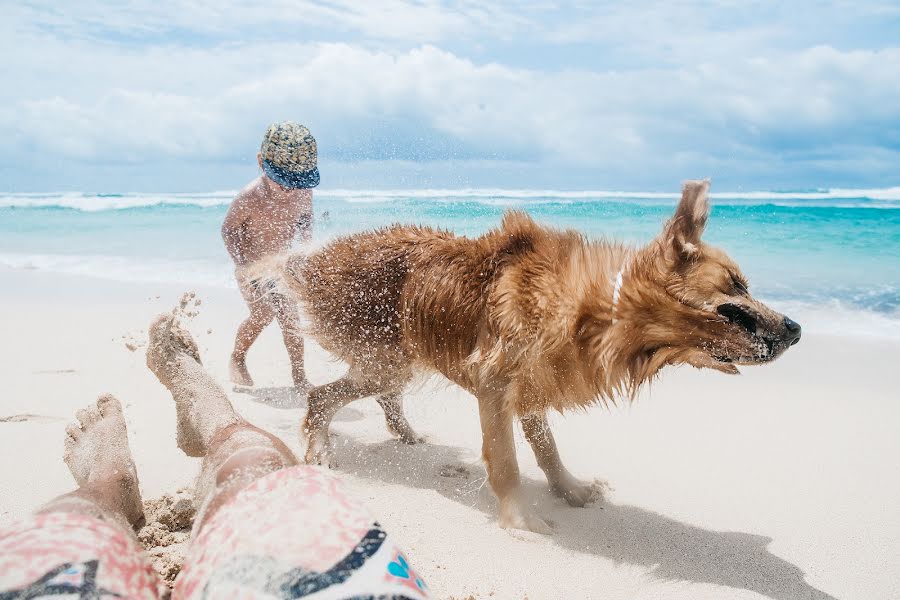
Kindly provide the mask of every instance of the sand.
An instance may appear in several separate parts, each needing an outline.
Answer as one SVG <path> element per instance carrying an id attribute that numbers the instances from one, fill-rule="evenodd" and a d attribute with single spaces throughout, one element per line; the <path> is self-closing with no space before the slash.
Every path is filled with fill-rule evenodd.
<path id="1" fill-rule="evenodd" d="M 406 447 L 388 436 L 380 408 L 369 399 L 343 409 L 333 422 L 335 468 L 406 549 L 438 598 L 752 599 L 830 598 L 872 600 L 900 598 L 900 352 L 899 343 L 875 338 L 836 337 L 806 332 L 803 341 L 772 366 L 746 369 L 739 378 L 685 368 L 671 369 L 636 404 L 551 417 L 562 458 L 577 477 L 609 483 L 606 500 L 578 510 L 551 496 L 521 433 L 517 439 L 525 486 L 537 509 L 555 528 L 550 537 L 497 528 L 497 507 L 479 460 L 480 434 L 474 398 L 438 378 L 426 379 L 405 396 L 409 421 L 429 443 Z M 1 271 L 0 280 L 3 390 L 0 401 L 0 526 L 74 486 L 62 459 L 63 429 L 76 410 L 107 391 L 117 395 L 123 404 L 144 498 L 150 500 L 149 521 L 173 523 L 144 533 L 160 567 L 173 574 L 187 535 L 186 526 L 171 515 L 182 488 L 189 488 L 200 464 L 175 448 L 175 404 L 143 364 L 147 325 L 155 314 L 172 309 L 187 290 L 156 285 L 132 285 L 30 272 Z M 289 389 L 290 371 L 277 327 L 267 330 L 247 358 L 258 387 L 228 392 L 238 411 L 299 451 L 298 428 L 305 402 Z M 233 333 L 245 310 L 237 291 L 198 289 L 190 325 L 211 374 L 224 383 Z M 310 380 L 320 384 L 340 374 L 344 368 L 311 343 L 307 352 Z"/>

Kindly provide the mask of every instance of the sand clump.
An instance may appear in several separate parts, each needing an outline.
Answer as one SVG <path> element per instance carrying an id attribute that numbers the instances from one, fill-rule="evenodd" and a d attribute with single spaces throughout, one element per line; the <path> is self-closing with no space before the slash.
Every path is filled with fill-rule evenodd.
<path id="1" fill-rule="evenodd" d="M 181 296 L 171 314 L 177 319 L 184 322 L 189 322 L 199 316 L 200 312 L 199 308 L 202 304 L 202 300 L 195 291 L 186 291 Z M 113 339 L 114 342 L 119 341 L 123 344 L 128 351 L 133 353 L 146 347 L 148 343 L 146 331 L 142 329 L 134 331 L 128 332 L 122 335 L 118 339 Z M 213 334 L 212 328 L 208 328 L 207 334 Z M 159 296 L 155 297 L 158 301 Z"/>
<path id="2" fill-rule="evenodd" d="M 191 319 L 199 315 L 199 307 L 202 303 L 202 301 L 197 295 L 196 291 L 186 291 L 179 300 L 178 307 L 173 311 L 173 315 L 178 316 L 183 316 Z"/>
<path id="3" fill-rule="evenodd" d="M 180 571 L 189 542 L 195 511 L 192 496 L 189 491 L 183 489 L 171 494 L 166 494 L 158 498 L 146 500 L 143 502 L 146 523 L 138 533 L 138 540 L 150 557 L 152 565 L 170 589 Z"/>

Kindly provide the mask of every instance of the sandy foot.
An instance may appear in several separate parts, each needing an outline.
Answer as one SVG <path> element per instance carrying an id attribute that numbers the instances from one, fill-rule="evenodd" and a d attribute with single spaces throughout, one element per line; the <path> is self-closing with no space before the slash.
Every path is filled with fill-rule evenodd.
<path id="1" fill-rule="evenodd" d="M 128 443 L 126 427 L 120 402 L 109 394 L 98 399 L 95 404 L 76 413 L 77 422 L 70 424 L 66 428 L 64 459 L 79 487 L 96 490 L 108 497 L 119 498 L 121 502 L 120 508 L 131 524 L 137 523 L 143 516 L 143 512 L 137 474 Z"/>
<path id="2" fill-rule="evenodd" d="M 231 382 L 237 385 L 251 387 L 255 384 L 247 368 L 245 359 L 232 356 L 229 366 L 229 374 Z"/>
<path id="3" fill-rule="evenodd" d="M 199 457 L 205 456 L 210 442 L 216 432 L 223 427 L 240 420 L 223 391 L 202 367 L 197 346 L 190 334 L 180 326 L 175 314 L 161 315 L 150 324 L 147 358 L 147 366 L 169 390 L 176 404 L 177 426 L 177 445 L 189 456 Z"/>

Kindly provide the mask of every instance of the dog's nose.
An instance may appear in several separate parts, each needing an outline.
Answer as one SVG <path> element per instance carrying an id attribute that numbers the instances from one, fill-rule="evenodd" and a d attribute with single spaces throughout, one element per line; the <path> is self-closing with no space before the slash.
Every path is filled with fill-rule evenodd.
<path id="1" fill-rule="evenodd" d="M 791 341 L 791 346 L 799 342 L 801 335 L 801 327 L 798 323 L 787 317 L 784 317 L 784 325 L 787 331 L 787 336 Z"/>

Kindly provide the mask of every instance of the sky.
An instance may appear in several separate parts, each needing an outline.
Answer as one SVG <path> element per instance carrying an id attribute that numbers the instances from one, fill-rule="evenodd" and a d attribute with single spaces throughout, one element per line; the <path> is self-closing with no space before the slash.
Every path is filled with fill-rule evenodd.
<path id="1" fill-rule="evenodd" d="M 201 0 L 59 1 L 2 3 L 0 17 L 0 191 L 175 192 L 227 190 L 241 187 L 258 173 L 256 156 L 263 131 L 271 121 L 292 120 L 306 124 L 317 138 L 323 187 L 373 189 L 475 187 L 673 191 L 687 178 L 710 177 L 718 190 L 783 190 L 900 186 L 900 2 L 873 0 L 823 2 L 791 1 L 504 2 L 383 0 L 271 1 Z"/>

